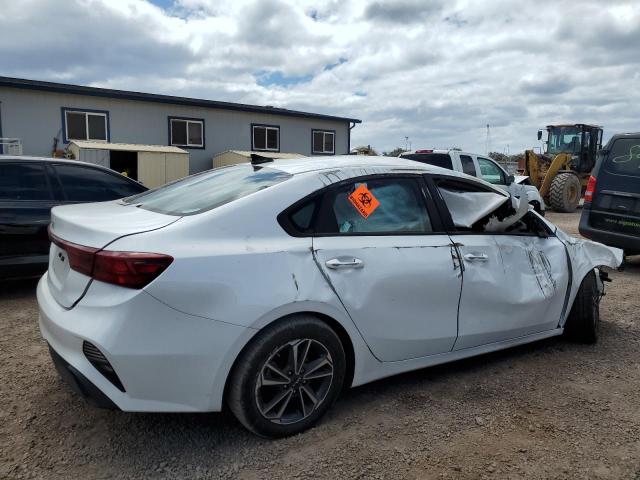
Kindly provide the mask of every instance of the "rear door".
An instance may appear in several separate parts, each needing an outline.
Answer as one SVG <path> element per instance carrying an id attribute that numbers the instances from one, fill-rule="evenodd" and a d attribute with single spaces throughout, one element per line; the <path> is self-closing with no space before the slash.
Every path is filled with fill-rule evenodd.
<path id="1" fill-rule="evenodd" d="M 449 224 L 451 239 L 457 247 L 462 265 L 463 284 L 460 301 L 458 321 L 459 330 L 455 350 L 474 347 L 553 329 L 557 327 L 564 308 L 568 282 L 567 258 L 563 244 L 547 230 L 544 235 L 521 229 L 512 233 L 486 233 L 480 227 L 468 228 L 454 227 L 452 220 Z M 447 212 L 457 205 L 447 205 L 444 199 L 450 196 L 440 193 L 440 188 L 450 188 L 446 181 L 440 180 L 440 186 L 435 187 L 437 199 Z M 473 197 L 474 181 L 463 181 L 468 186 L 463 194 Z M 480 186 L 475 186 L 479 194 L 486 191 Z M 453 212 L 453 217 L 462 217 L 461 212 Z M 457 179 L 455 185 L 462 180 Z"/>
<path id="2" fill-rule="evenodd" d="M 56 204 L 44 166 L 41 162 L 4 162 L 0 163 L 0 265 L 7 276 L 26 276 L 40 274 L 46 270 L 47 257 L 49 246 L 47 231 L 50 218 L 50 210 Z"/>
<path id="3" fill-rule="evenodd" d="M 506 189 L 507 185 L 507 174 L 497 163 L 489 159 L 481 157 L 477 157 L 478 164 L 480 173 L 479 177 L 488 182 Z"/>
<path id="4" fill-rule="evenodd" d="M 591 227 L 640 237 L 640 138 L 617 138 L 609 148 L 598 167 L 596 189 L 591 206 L 589 221 Z"/>
<path id="5" fill-rule="evenodd" d="M 374 354 L 382 361 L 396 361 L 448 352 L 452 349 L 457 333 L 457 311 L 461 285 L 461 275 L 448 236 L 442 230 L 436 212 L 429 203 L 422 179 L 418 176 L 375 176 L 349 180 L 330 188 L 320 202 L 313 244 L 314 253 L 318 267 L 329 281 Z"/>

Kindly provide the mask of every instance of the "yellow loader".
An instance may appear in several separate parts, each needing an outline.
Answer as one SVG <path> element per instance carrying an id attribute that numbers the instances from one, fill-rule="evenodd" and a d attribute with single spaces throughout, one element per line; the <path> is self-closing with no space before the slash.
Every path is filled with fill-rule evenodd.
<path id="1" fill-rule="evenodd" d="M 540 155 L 531 150 L 525 150 L 525 170 L 524 174 L 529 176 L 531 181 L 538 189 L 547 206 L 558 212 L 573 212 L 577 208 L 580 199 L 586 187 L 590 174 L 595 164 L 596 154 L 601 147 L 603 130 L 600 126 L 584 124 L 575 124 L 571 125 L 550 125 L 546 127 L 547 135 L 544 152 Z M 543 132 L 541 129 L 538 133 L 538 140 L 542 140 Z"/>

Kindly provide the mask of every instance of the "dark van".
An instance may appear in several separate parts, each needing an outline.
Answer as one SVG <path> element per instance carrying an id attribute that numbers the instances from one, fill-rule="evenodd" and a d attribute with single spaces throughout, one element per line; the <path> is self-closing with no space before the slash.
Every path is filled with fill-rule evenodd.
<path id="1" fill-rule="evenodd" d="M 579 227 L 580 232 L 583 236 L 607 245 L 623 249 L 626 255 L 640 254 L 640 133 L 614 135 L 598 154 L 597 160 L 584 196 L 584 204 Z"/>
<path id="2" fill-rule="evenodd" d="M 147 190 L 143 185 L 108 168 L 81 162 L 49 158 L 25 157 L 16 157 L 0 155 L 0 281 L 11 279 L 32 277 L 42 275 L 47 269 L 50 243 L 47 230 L 50 220 L 51 208 L 58 205 L 114 200 L 140 193 Z"/>

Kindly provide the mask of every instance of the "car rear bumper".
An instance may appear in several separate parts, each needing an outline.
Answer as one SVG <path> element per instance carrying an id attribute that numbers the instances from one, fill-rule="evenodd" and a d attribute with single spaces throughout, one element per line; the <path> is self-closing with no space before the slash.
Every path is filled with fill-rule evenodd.
<path id="1" fill-rule="evenodd" d="M 99 408 L 114 409 L 118 408 L 116 404 L 97 387 L 76 369 L 62 358 L 50 345 L 49 347 L 50 354 L 55 367 L 63 381 L 68 384 L 73 391 L 86 399 L 91 403 Z"/>
<path id="2" fill-rule="evenodd" d="M 579 226 L 579 230 L 580 234 L 589 239 L 595 241 L 611 246 L 622 249 L 627 253 L 631 253 L 635 254 L 640 252 L 640 237 L 633 235 L 617 232 L 608 231 L 592 227 L 589 223 L 590 208 L 584 208 L 581 216 Z"/>
<path id="3" fill-rule="evenodd" d="M 63 378 L 76 391 L 100 406 L 116 407 L 124 411 L 159 411 L 168 412 L 219 411 L 222 405 L 225 382 L 237 353 L 256 330 L 185 314 L 169 307 L 143 291 L 125 292 L 126 301 L 113 301 L 119 295 L 116 289 L 111 296 L 91 294 L 92 285 L 81 301 L 73 309 L 66 309 L 58 304 L 51 294 L 45 273 L 38 285 L 37 294 L 40 312 L 39 319 L 40 330 L 50 347 L 54 363 Z M 117 381 L 96 363 L 95 355 L 102 356 L 115 373 Z M 103 284 L 102 288 L 122 289 Z M 88 352 L 87 344 L 94 348 Z"/>

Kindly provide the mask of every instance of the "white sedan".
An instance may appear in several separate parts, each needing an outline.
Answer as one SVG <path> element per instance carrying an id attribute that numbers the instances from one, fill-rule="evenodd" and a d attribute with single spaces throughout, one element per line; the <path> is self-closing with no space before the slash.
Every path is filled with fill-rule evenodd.
<path id="1" fill-rule="evenodd" d="M 481 180 L 456 172 L 397 158 L 346 156 L 327 159 L 264 160 L 208 171 L 124 200 L 53 208 L 50 234 L 52 241 L 49 268 L 37 287 L 41 330 L 58 371 L 74 390 L 100 406 L 130 411 L 220 411 L 225 401 L 245 427 L 262 436 L 279 437 L 299 432 L 315 424 L 336 399 L 342 389 L 404 372 L 563 334 L 592 343 L 597 337 L 599 300 L 603 291 L 601 266 L 619 267 L 622 251 L 568 236 L 516 199 L 516 192 L 506 192 Z"/>

